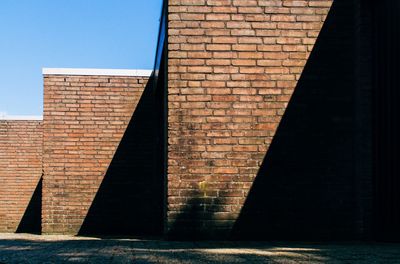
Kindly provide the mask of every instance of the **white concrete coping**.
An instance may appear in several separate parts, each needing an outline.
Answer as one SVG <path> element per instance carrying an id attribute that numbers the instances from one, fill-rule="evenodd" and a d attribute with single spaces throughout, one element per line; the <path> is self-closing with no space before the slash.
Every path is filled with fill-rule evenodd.
<path id="1" fill-rule="evenodd" d="M 0 120 L 18 121 L 41 121 L 43 120 L 43 116 L 25 115 L 0 115 Z"/>
<path id="2" fill-rule="evenodd" d="M 42 75 L 76 75 L 99 76 L 121 76 L 142 77 L 150 77 L 152 73 L 152 70 L 130 69 L 100 69 L 80 68 L 42 68 Z"/>

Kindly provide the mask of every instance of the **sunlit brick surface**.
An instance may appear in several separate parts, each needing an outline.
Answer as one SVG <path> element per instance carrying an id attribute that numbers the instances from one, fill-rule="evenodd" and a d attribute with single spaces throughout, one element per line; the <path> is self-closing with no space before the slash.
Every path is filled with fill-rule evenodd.
<path id="1" fill-rule="evenodd" d="M 125 131 L 148 80 L 146 77 L 81 76 L 70 76 L 44 75 L 44 150 L 43 163 L 44 171 L 43 194 L 43 217 L 42 221 L 43 233 L 64 233 L 77 234 L 97 192 L 109 165 Z"/>
<path id="2" fill-rule="evenodd" d="M 10 121 L 0 120 L 0 232 L 15 232 L 22 218 L 42 174 L 42 121 Z"/>
<path id="3" fill-rule="evenodd" d="M 332 0 L 300 1 L 265 0 L 169 0 L 169 65 L 168 94 L 169 105 L 168 192 L 168 212 L 169 230 L 173 232 L 187 229 L 208 230 L 208 234 L 229 231 L 238 216 L 284 112 L 332 3 Z"/>

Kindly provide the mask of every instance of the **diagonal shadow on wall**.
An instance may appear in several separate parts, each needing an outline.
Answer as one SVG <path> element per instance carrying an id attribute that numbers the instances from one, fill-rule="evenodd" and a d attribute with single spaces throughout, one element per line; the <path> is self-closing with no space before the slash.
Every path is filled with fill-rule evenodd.
<path id="1" fill-rule="evenodd" d="M 162 164 L 158 159 L 157 147 L 160 143 L 158 137 L 157 130 L 160 122 L 157 110 L 155 96 L 152 86 L 152 79 L 150 79 L 143 93 L 112 160 L 80 230 L 78 235 L 122 235 L 126 236 L 161 235 L 163 226 L 163 197 L 164 183 L 162 173 L 160 173 Z"/>
<path id="2" fill-rule="evenodd" d="M 43 174 L 39 181 L 31 198 L 22 218 L 17 228 L 16 233 L 24 233 L 41 234 L 41 214 L 42 192 L 42 180 Z"/>
<path id="3" fill-rule="evenodd" d="M 257 175 L 244 205 L 232 231 L 232 236 L 236 238 L 253 239 L 342 239 L 355 237 L 355 201 L 354 164 L 354 113 L 355 77 L 355 29 L 353 1 L 343 0 L 336 0 L 333 4 L 291 99 Z"/>

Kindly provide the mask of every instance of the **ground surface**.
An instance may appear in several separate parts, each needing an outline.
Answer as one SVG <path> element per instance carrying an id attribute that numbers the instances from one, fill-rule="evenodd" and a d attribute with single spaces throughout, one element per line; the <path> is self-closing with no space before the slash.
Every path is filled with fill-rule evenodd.
<path id="1" fill-rule="evenodd" d="M 65 236 L 38 236 L 22 234 L 0 234 L 0 263 L 116 263 L 400 263 L 400 244 L 371 244 L 349 243 L 328 244 L 318 243 L 252 242 L 181 242 L 146 240 L 124 239 L 102 239 Z"/>

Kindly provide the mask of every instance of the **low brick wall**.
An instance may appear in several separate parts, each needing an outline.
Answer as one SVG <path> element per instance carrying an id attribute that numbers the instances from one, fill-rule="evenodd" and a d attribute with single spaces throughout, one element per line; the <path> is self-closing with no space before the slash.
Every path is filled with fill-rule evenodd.
<path id="1" fill-rule="evenodd" d="M 152 136 L 152 103 L 149 77 L 84 76 L 44 75 L 44 155 L 43 210 L 43 233 L 58 233 L 79 234 L 92 233 L 129 234 L 141 228 L 147 222 L 147 228 L 153 228 L 162 218 L 161 216 L 153 217 L 152 213 L 162 206 L 160 202 L 154 200 L 157 195 L 151 186 L 158 183 L 153 179 L 154 157 L 152 147 L 155 140 Z M 146 200 L 150 203 L 143 204 L 141 199 Z M 160 187 L 164 183 L 159 181 Z"/>
<path id="2" fill-rule="evenodd" d="M 33 213 L 38 217 L 39 225 L 40 226 L 40 207 L 33 208 L 39 211 L 33 212 L 27 212 L 29 206 L 36 188 L 37 188 L 42 174 L 42 145 L 43 141 L 42 134 L 42 121 L 34 121 L 0 120 L 0 232 L 15 232 L 19 229 L 20 232 L 29 231 L 23 228 L 32 223 L 23 223 L 23 218 Z"/>

